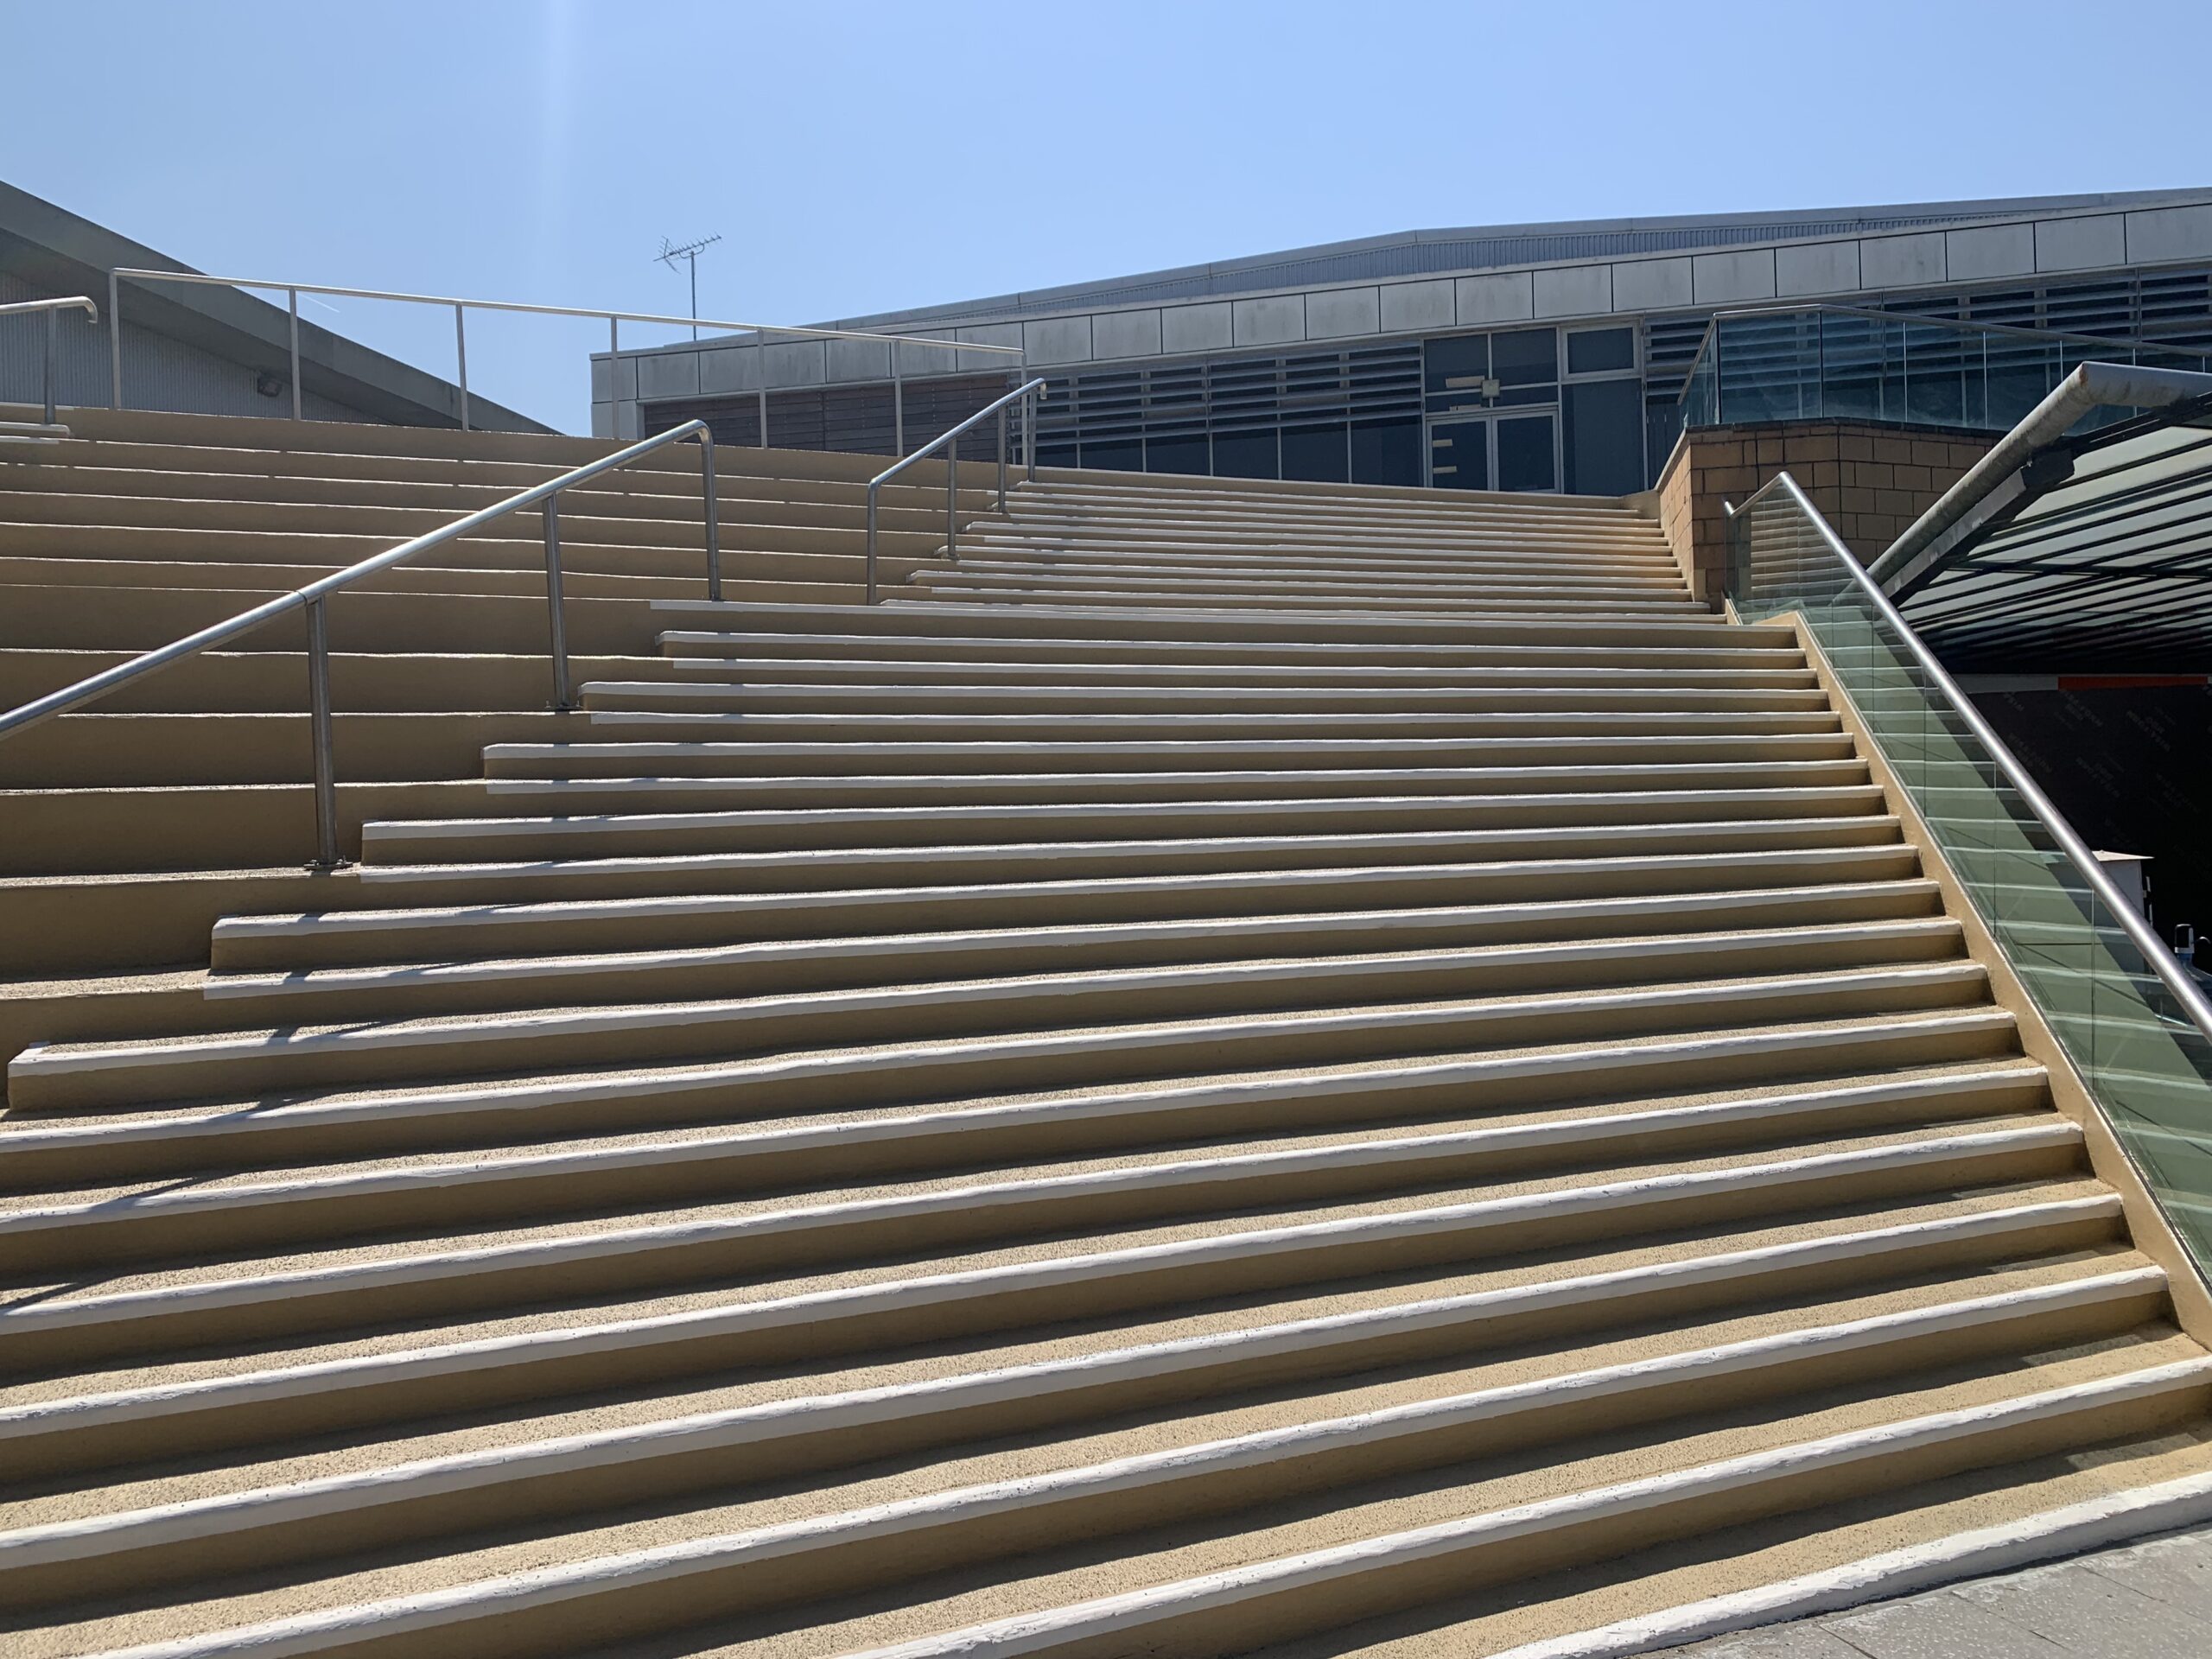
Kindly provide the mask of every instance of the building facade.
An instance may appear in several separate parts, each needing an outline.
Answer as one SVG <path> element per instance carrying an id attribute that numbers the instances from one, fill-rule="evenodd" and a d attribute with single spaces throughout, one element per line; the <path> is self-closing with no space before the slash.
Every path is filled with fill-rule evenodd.
<path id="1" fill-rule="evenodd" d="M 1020 347 L 1029 372 L 1049 378 L 1039 452 L 1045 463 L 1138 471 L 1612 495 L 1654 484 L 1680 428 L 1683 379 L 1714 313 L 1738 307 L 1820 304 L 2180 345 L 2212 345 L 2212 189 L 1420 232 L 928 308 L 839 320 L 833 326 Z M 965 360 L 859 342 L 778 342 L 727 336 L 594 359 L 594 431 L 628 437 L 702 416 L 728 441 L 888 454 L 909 449 L 998 393 L 1007 383 L 1002 359 Z"/>

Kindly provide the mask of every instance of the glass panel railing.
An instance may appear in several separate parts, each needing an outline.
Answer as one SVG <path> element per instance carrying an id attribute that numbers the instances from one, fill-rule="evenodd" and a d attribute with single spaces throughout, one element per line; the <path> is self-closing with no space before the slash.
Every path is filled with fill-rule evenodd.
<path id="1" fill-rule="evenodd" d="M 1798 614 L 1980 915 L 2200 1266 L 2212 1264 L 2212 1010 L 2179 964 L 2101 875 L 2088 853 L 1785 474 L 1756 493 L 1730 521 L 1730 595 L 1747 623 Z"/>
<path id="2" fill-rule="evenodd" d="M 2080 363 L 2093 361 L 2212 372 L 2212 353 L 2197 349 L 1822 306 L 1719 313 L 1711 323 L 1681 393 L 1682 424 L 1693 428 L 1820 418 L 2006 431 L 2021 421 Z M 2085 429 L 2129 417 L 2134 411 L 2110 407 L 2094 411 L 2081 423 Z"/>

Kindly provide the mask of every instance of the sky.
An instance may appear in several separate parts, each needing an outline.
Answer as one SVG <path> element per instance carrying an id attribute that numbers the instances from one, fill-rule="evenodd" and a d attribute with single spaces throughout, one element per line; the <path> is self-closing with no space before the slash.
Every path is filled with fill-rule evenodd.
<path id="1" fill-rule="evenodd" d="M 0 0 L 0 54 L 10 64 L 0 177 L 204 270 L 544 303 L 684 312 L 687 281 L 652 259 L 663 240 L 721 235 L 698 265 L 703 315 L 802 323 L 1421 227 L 2181 187 L 2212 184 L 2202 73 L 2212 41 L 2212 0 L 2133 0 L 2124 7 L 2011 0 L 1622 3 L 1616 0 L 1109 1 L 1087 5 L 989 3 L 612 3 L 610 0 L 107 0 L 99 7 Z M 471 318 L 471 385 L 567 430 L 587 423 L 587 352 L 604 344 L 604 326 Z M 347 300 L 307 306 L 308 318 L 449 375 L 451 321 L 421 310 Z"/>

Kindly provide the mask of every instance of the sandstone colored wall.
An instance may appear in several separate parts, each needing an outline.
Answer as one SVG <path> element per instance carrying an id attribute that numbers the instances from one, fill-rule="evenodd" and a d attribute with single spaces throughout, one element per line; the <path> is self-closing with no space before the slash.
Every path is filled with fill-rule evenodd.
<path id="1" fill-rule="evenodd" d="M 1739 504 L 1779 472 L 1788 470 L 1846 543 L 1865 561 L 1875 557 L 1986 452 L 1999 434 L 1822 421 L 1699 429 L 1678 440 L 1656 489 L 1658 513 L 1668 543 L 1698 598 L 1719 605 L 1726 557 L 1725 503 Z"/>

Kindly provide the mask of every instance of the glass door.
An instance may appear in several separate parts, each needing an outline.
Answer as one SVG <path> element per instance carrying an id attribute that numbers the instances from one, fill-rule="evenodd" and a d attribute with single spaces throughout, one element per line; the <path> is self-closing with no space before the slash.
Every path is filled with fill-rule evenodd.
<path id="1" fill-rule="evenodd" d="M 1430 482 L 1439 489 L 1551 492 L 1559 488 L 1558 418 L 1555 410 L 1513 410 L 1471 416 L 1460 414 L 1429 423 Z"/>
<path id="2" fill-rule="evenodd" d="M 1555 492 L 1560 481 L 1559 338 L 1557 329 L 1544 327 L 1434 338 L 1424 342 L 1424 376 L 1429 484 L 1438 489 Z"/>

